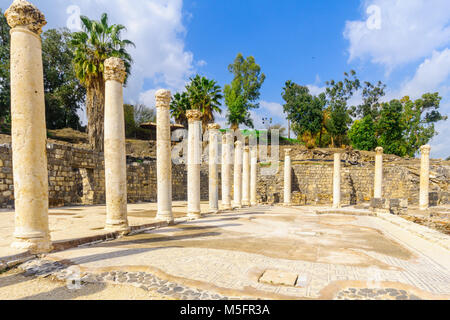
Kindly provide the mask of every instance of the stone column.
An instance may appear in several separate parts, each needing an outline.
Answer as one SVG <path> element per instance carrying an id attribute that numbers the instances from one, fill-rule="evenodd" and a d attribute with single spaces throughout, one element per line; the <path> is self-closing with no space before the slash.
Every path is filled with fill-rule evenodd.
<path id="1" fill-rule="evenodd" d="M 46 145 L 46 129 L 41 36 L 42 28 L 46 23 L 45 17 L 34 5 L 22 0 L 16 0 L 4 14 L 11 29 L 10 69 L 11 75 L 11 120 L 12 152 L 15 202 L 15 224 L 14 241 L 11 247 L 29 250 L 33 253 L 43 253 L 51 251 L 52 247 L 50 237 L 48 215 L 48 179 Z"/>
<path id="2" fill-rule="evenodd" d="M 128 233 L 129 229 L 127 215 L 127 176 L 126 159 L 125 136 L 124 114 L 123 107 L 123 83 L 126 76 L 126 71 L 124 63 L 120 58 L 108 58 L 104 64 L 105 94 L 104 140 L 105 181 L 106 205 L 106 230 Z"/>
<path id="3" fill-rule="evenodd" d="M 234 175 L 234 200 L 233 207 L 236 208 L 242 208 L 242 169 L 243 153 L 243 149 L 242 142 L 240 141 L 236 141 L 235 146 L 235 152 Z"/>
<path id="4" fill-rule="evenodd" d="M 292 177 L 291 172 L 292 168 L 291 163 L 291 159 L 290 155 L 291 149 L 286 149 L 285 152 L 286 152 L 285 157 L 284 179 L 284 203 L 287 207 L 292 205 L 291 200 L 291 195 Z"/>
<path id="5" fill-rule="evenodd" d="M 156 95 L 157 125 L 157 204 L 158 208 L 157 215 L 157 219 L 173 223 L 174 221 L 172 210 L 172 171 L 171 148 L 170 106 L 171 96 L 171 92 L 167 90 L 157 90 Z"/>
<path id="6" fill-rule="evenodd" d="M 211 213 L 219 213 L 219 201 L 218 196 L 219 190 L 218 186 L 219 181 L 218 174 L 218 155 L 219 149 L 218 145 L 219 133 L 220 125 L 216 124 L 211 124 L 208 126 L 209 134 L 209 205 Z"/>
<path id="7" fill-rule="evenodd" d="M 334 156 L 334 165 L 333 186 L 333 208 L 340 208 L 341 206 L 341 169 L 341 154 L 339 153 L 335 153 Z"/>
<path id="8" fill-rule="evenodd" d="M 188 215 L 188 219 L 193 220 L 197 219 L 201 217 L 200 200 L 201 200 L 200 189 L 200 180 L 201 158 L 201 150 L 202 124 L 201 122 L 202 112 L 198 110 L 188 110 L 186 114 L 189 123 L 188 142 L 188 180 L 187 184 L 188 192 L 188 207 L 187 211 Z"/>
<path id="9" fill-rule="evenodd" d="M 427 210 L 429 207 L 429 181 L 430 159 L 429 160 L 431 148 L 429 145 L 425 145 L 420 148 L 421 154 L 421 159 L 420 182 L 420 198 L 419 202 L 420 210 Z"/>
<path id="10" fill-rule="evenodd" d="M 245 206 L 250 206 L 250 148 L 246 145 L 243 150 L 243 166 L 242 187 L 242 205 Z"/>
<path id="11" fill-rule="evenodd" d="M 250 198 L 251 206 L 256 206 L 257 204 L 257 169 L 258 155 L 258 151 L 257 147 L 253 147 L 251 150 L 251 169 L 250 190 Z"/>
<path id="12" fill-rule="evenodd" d="M 232 210 L 231 201 L 231 176 L 232 154 L 232 144 L 233 138 L 230 132 L 226 132 L 222 138 L 222 206 L 223 210 Z"/>
<path id="13" fill-rule="evenodd" d="M 379 199 L 383 198 L 382 197 L 382 192 L 383 172 L 383 151 L 384 151 L 382 147 L 378 147 L 375 151 L 376 151 L 375 162 L 375 169 L 374 190 L 374 198 Z"/>

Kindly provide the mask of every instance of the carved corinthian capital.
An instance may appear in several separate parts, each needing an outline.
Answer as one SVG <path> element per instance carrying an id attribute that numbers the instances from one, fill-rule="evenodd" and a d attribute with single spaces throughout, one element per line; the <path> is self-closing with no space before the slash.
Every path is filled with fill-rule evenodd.
<path id="1" fill-rule="evenodd" d="M 203 114 L 202 113 L 200 110 L 192 109 L 193 110 L 188 110 L 186 113 L 186 117 L 187 117 L 189 122 L 193 122 L 198 121 L 200 120 Z"/>
<path id="2" fill-rule="evenodd" d="M 170 107 L 171 95 L 171 91 L 163 89 L 161 89 L 157 91 L 155 95 L 156 103 L 156 108 L 168 108 Z"/>
<path id="3" fill-rule="evenodd" d="M 124 62 L 122 59 L 116 57 L 112 57 L 105 60 L 104 65 L 104 77 L 105 81 L 112 80 L 114 80 L 123 83 L 125 79 L 126 75 L 126 70 Z"/>
<path id="4" fill-rule="evenodd" d="M 15 0 L 7 10 L 6 9 L 5 16 L 8 23 L 11 28 L 20 27 L 24 27 L 36 34 L 39 35 L 42 33 L 42 27 L 47 24 L 45 17 L 42 12 L 38 10 L 35 6 L 27 1 L 23 0 Z"/>

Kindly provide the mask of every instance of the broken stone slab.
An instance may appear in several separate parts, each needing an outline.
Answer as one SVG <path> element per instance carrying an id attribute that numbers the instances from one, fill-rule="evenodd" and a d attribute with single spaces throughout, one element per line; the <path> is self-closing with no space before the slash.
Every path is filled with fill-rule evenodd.
<path id="1" fill-rule="evenodd" d="M 268 284 L 272 285 L 276 285 L 291 286 L 291 287 L 295 286 L 298 276 L 296 273 L 294 273 L 278 270 L 266 270 L 262 277 L 260 278 L 259 282 Z"/>

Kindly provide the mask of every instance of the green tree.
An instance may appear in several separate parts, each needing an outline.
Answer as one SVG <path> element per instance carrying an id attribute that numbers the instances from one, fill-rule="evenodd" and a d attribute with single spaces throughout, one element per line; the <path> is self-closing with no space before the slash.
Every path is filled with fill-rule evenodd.
<path id="1" fill-rule="evenodd" d="M 0 130 L 6 130 L 10 123 L 10 53 L 10 28 L 3 13 L 0 8 Z"/>
<path id="2" fill-rule="evenodd" d="M 221 93 L 221 87 L 214 80 L 210 80 L 206 78 L 199 75 L 197 75 L 193 78 L 190 78 L 190 83 L 187 84 L 186 89 L 190 105 L 192 109 L 198 109 L 203 113 L 202 120 L 203 131 L 205 131 L 208 124 L 213 123 L 215 119 L 214 113 L 222 113 L 220 101 L 223 97 Z"/>
<path id="3" fill-rule="evenodd" d="M 411 101 L 409 97 L 404 97 L 401 101 L 403 108 L 403 119 L 405 123 L 405 137 L 407 146 L 406 154 L 412 157 L 417 153 L 422 145 L 426 145 L 432 138 L 438 134 L 435 128 L 435 123 L 447 120 L 447 117 L 442 115 L 439 111 L 441 98 L 438 93 L 425 93 L 421 98 L 414 101 Z"/>
<path id="4" fill-rule="evenodd" d="M 370 151 L 374 150 L 377 146 L 377 142 L 375 130 L 375 124 L 371 116 L 367 116 L 360 120 L 356 120 L 349 131 L 348 135 L 353 147 L 360 150 L 365 150 Z"/>
<path id="5" fill-rule="evenodd" d="M 321 94 L 317 97 L 312 95 L 307 86 L 301 86 L 291 81 L 287 81 L 283 90 L 282 96 L 286 103 L 283 107 L 288 119 L 292 122 L 292 128 L 297 135 L 301 139 L 306 143 L 319 134 L 319 145 L 321 142 L 321 135 L 324 116 L 324 108 L 326 104 L 325 94 Z"/>
<path id="6" fill-rule="evenodd" d="M 375 85 L 369 82 L 364 82 L 364 86 L 362 90 L 362 95 L 363 103 L 360 105 L 351 107 L 352 115 L 355 117 L 366 118 L 364 117 L 370 116 L 374 121 L 379 118 L 380 113 L 382 104 L 381 100 L 385 95 L 386 85 L 380 81 Z M 355 79 L 354 84 L 354 90 L 360 89 L 359 81 Z"/>
<path id="7" fill-rule="evenodd" d="M 191 105 L 189 99 L 188 93 L 186 92 L 182 92 L 184 93 L 176 93 L 173 97 L 170 105 L 170 109 L 171 115 L 175 120 L 176 124 L 182 124 L 186 129 L 188 125 L 188 121 L 186 115 L 187 110 L 191 110 Z"/>
<path id="8" fill-rule="evenodd" d="M 215 119 L 214 113 L 222 113 L 220 100 L 223 98 L 220 86 L 213 80 L 208 79 L 197 74 L 195 77 L 191 78 L 189 83 L 185 87 L 185 91 L 181 93 L 177 93 L 173 96 L 170 109 L 172 117 L 174 118 L 177 123 L 187 126 L 188 122 L 186 116 L 186 112 L 191 109 L 197 109 L 203 112 L 202 121 L 202 126 L 204 131 L 209 123 L 213 123 Z"/>
<path id="9" fill-rule="evenodd" d="M 125 128 L 125 132 L 126 138 L 134 138 L 136 133 L 136 128 L 137 128 L 135 120 L 135 110 L 133 105 L 129 104 L 124 104 L 124 114 Z"/>
<path id="10" fill-rule="evenodd" d="M 103 75 L 104 67 L 104 62 L 107 58 L 116 57 L 123 59 L 127 70 L 127 75 L 130 74 L 132 59 L 130 55 L 127 51 L 127 47 L 134 46 L 133 42 L 121 39 L 122 33 L 126 28 L 122 25 L 109 25 L 107 13 L 103 13 L 101 17 L 100 21 L 91 20 L 83 15 L 81 18 L 83 31 L 74 33 L 71 41 L 71 45 L 74 51 L 74 62 L 76 75 L 81 82 L 86 88 L 87 92 L 86 99 L 86 110 L 88 118 L 88 131 L 89 141 L 95 151 L 103 151 L 104 131 L 104 112 L 105 92 Z"/>
<path id="11" fill-rule="evenodd" d="M 156 122 L 156 114 L 155 109 L 148 108 L 148 107 L 143 104 L 139 104 L 135 106 L 134 107 L 134 118 L 136 125 L 140 125 L 144 123 L 152 122 Z"/>
<path id="12" fill-rule="evenodd" d="M 402 103 L 398 100 L 393 100 L 388 103 L 383 103 L 380 115 L 380 118 L 376 126 L 376 130 L 379 135 L 378 144 L 384 148 L 385 153 L 390 154 L 394 154 L 400 156 L 405 156 L 407 153 L 407 143 L 405 137 L 405 132 L 406 128 L 404 118 L 402 112 L 403 108 Z"/>
<path id="13" fill-rule="evenodd" d="M 77 112 L 81 108 L 85 101 L 86 90 L 76 78 L 72 63 L 73 54 L 68 45 L 72 34 L 66 29 L 51 29 L 43 33 L 42 38 L 43 65 L 44 71 L 44 85 L 46 108 L 46 121 L 48 129 L 59 129 L 69 127 L 79 130 L 81 126 Z"/>
<path id="14" fill-rule="evenodd" d="M 349 126 L 352 122 L 348 105 L 348 100 L 353 96 L 355 92 L 360 86 L 359 80 L 355 77 L 356 73 L 355 71 L 351 70 L 350 74 L 344 73 L 345 77 L 343 81 L 338 81 L 332 80 L 326 83 L 327 86 L 326 93 L 328 104 L 329 119 L 326 124 L 327 131 L 330 133 L 333 146 L 339 146 L 347 142 L 347 135 Z"/>
<path id="15" fill-rule="evenodd" d="M 234 78 L 231 84 L 224 87 L 224 92 L 225 102 L 228 108 L 227 120 L 233 130 L 238 130 L 240 123 L 252 128 L 254 127 L 252 119 L 251 120 L 250 110 L 259 108 L 259 103 L 257 103 L 260 96 L 260 89 L 265 80 L 265 75 L 261 72 L 261 68 L 255 61 L 255 59 L 252 55 L 245 59 L 240 52 L 235 59 L 233 64 L 229 65 L 228 70 L 233 74 Z"/>

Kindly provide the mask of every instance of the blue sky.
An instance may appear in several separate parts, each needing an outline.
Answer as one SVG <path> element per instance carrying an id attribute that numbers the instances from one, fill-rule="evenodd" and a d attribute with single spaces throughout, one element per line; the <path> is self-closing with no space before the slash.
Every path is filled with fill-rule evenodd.
<path id="1" fill-rule="evenodd" d="M 311 92 L 320 93 L 328 79 L 342 79 L 342 72 L 355 69 L 360 79 L 374 82 L 380 80 L 388 85 L 387 100 L 408 95 L 415 98 L 426 92 L 439 91 L 443 97 L 442 111 L 450 116 L 450 0 L 278 0 L 132 0 L 32 0 L 33 4 L 43 11 L 47 19 L 49 28 L 67 26 L 76 29 L 77 25 L 74 19 L 79 12 L 92 18 L 98 18 L 102 12 L 108 12 L 112 23 L 123 23 L 128 29 L 126 37 L 134 41 L 138 48 L 131 50 L 135 61 L 133 75 L 125 92 L 125 99 L 129 102 L 139 102 L 154 106 L 154 93 L 161 88 L 168 88 L 174 92 L 182 89 L 189 78 L 198 73 L 214 79 L 222 86 L 232 80 L 227 68 L 239 51 L 246 56 L 253 55 L 267 77 L 261 91 L 261 108 L 253 113 L 256 126 L 261 127 L 261 117 L 272 117 L 275 123 L 286 124 L 282 110 L 281 90 L 286 80 L 292 80 L 300 84 L 310 86 Z M 448 122 L 437 126 L 440 135 L 431 141 L 433 157 L 450 157 L 450 127 Z M 5 9 L 12 1 L 0 0 L 0 8 Z M 224 114 L 216 118 L 219 123 L 224 124 Z M 357 103 L 360 99 L 357 95 L 352 102 Z"/>

